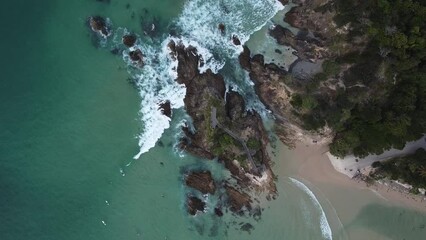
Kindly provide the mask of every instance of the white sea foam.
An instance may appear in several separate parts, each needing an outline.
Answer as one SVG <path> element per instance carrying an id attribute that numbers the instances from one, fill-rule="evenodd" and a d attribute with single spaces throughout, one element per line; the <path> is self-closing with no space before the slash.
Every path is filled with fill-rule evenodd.
<path id="1" fill-rule="evenodd" d="M 299 181 L 293 178 L 289 177 L 289 178 L 293 183 L 307 194 L 310 198 L 316 207 L 319 209 L 320 213 L 320 226 L 323 237 L 328 240 L 332 240 L 332 232 L 326 216 L 324 211 L 321 205 L 318 200 L 315 196 L 314 194 L 306 185 Z"/>
<path id="2" fill-rule="evenodd" d="M 251 34 L 260 29 L 283 7 L 277 0 L 233 0 L 229 1 L 219 0 L 191 0 L 186 2 L 182 13 L 176 24 L 181 28 L 183 35 L 203 45 L 208 49 L 213 50 L 222 59 L 226 57 L 237 57 L 242 50 L 242 46 L 237 46 L 232 43 L 232 36 L 237 36 L 243 45 L 248 40 Z M 219 24 L 225 24 L 225 34 L 222 34 L 218 28 Z"/>
<path id="3" fill-rule="evenodd" d="M 185 87 L 176 82 L 177 74 L 177 61 L 171 58 L 167 44 L 172 40 L 185 46 L 194 46 L 197 50 L 197 54 L 201 56 L 205 64 L 199 67 L 201 74 L 210 68 L 215 74 L 224 66 L 226 59 L 237 57 L 242 50 L 242 46 L 235 46 L 232 42 L 232 36 L 237 36 L 243 44 L 248 40 L 251 34 L 260 29 L 283 7 L 277 0 L 234 0 L 228 1 L 206 0 L 188 0 L 184 6 L 182 13 L 176 21 L 181 32 L 179 37 L 167 37 L 159 47 L 149 41 L 143 42 L 123 52 L 123 58 L 129 65 L 133 64 L 129 57 L 128 52 L 133 50 L 140 49 L 144 56 L 144 67 L 138 70 L 132 69 L 128 71 L 136 78 L 137 85 L 140 91 L 141 101 L 140 115 L 144 130 L 138 135 L 140 150 L 134 157 L 136 159 L 153 147 L 166 129 L 170 127 L 170 118 L 162 114 L 158 108 L 160 103 L 170 100 L 173 110 L 184 106 L 183 100 L 186 93 Z M 119 29 L 118 33 L 114 38 L 115 44 L 120 44 L 122 35 L 127 33 L 127 29 Z M 217 27 L 221 23 L 226 26 L 226 34 L 222 35 Z"/>

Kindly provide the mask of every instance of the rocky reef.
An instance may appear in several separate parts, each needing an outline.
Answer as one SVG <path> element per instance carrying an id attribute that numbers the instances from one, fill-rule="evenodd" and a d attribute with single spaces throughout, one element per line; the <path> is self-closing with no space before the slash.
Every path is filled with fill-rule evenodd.
<path id="1" fill-rule="evenodd" d="M 205 171 L 201 172 L 192 172 L 187 175 L 185 179 L 185 181 L 186 185 L 190 187 L 198 190 L 202 193 L 205 194 L 209 193 L 210 194 L 214 194 L 216 190 L 216 186 L 213 178 L 210 172 L 208 171 Z"/>
<path id="2" fill-rule="evenodd" d="M 238 93 L 231 91 L 225 95 L 226 87 L 222 76 L 209 70 L 201 74 L 198 67 L 201 60 L 196 48 L 179 43 L 171 42 L 169 46 L 172 57 L 178 60 L 178 76 L 177 81 L 186 86 L 187 91 L 184 101 L 187 113 L 192 117 L 194 132 L 190 126 L 184 127 L 185 137 L 181 140 L 180 147 L 187 152 L 196 156 L 207 159 L 215 159 L 223 163 L 237 183 L 233 186 L 228 182 L 219 186 L 225 193 L 226 204 L 232 212 L 239 212 L 243 209 L 250 210 L 250 204 L 252 200 L 249 194 L 253 191 L 264 192 L 269 198 L 276 197 L 276 189 L 270 165 L 270 159 L 267 153 L 266 148 L 269 140 L 261 118 L 257 112 L 246 112 L 244 100 Z M 209 173 L 190 173 L 185 180 L 187 185 L 198 190 L 203 193 L 214 193 L 213 181 Z M 221 211 L 216 211 L 219 216 Z"/>

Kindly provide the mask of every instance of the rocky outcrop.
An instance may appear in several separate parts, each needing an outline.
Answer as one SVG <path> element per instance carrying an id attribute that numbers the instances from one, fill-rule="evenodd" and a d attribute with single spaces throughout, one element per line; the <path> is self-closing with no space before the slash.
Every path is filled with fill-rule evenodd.
<path id="1" fill-rule="evenodd" d="M 247 210 L 251 210 L 251 205 L 252 201 L 249 195 L 245 193 L 241 192 L 234 188 L 230 186 L 225 186 L 225 188 L 228 198 L 228 203 L 230 207 L 230 210 L 235 213 L 242 213 L 243 209 L 246 208 Z"/>
<path id="2" fill-rule="evenodd" d="M 243 209 L 238 205 L 245 206 L 251 201 L 249 195 L 243 192 L 262 191 L 272 196 L 276 194 L 276 188 L 273 179 L 273 174 L 270 168 L 270 160 L 266 148 L 269 140 L 261 118 L 257 112 L 246 112 L 244 100 L 237 92 L 229 91 L 225 97 L 226 86 L 222 76 L 209 70 L 201 74 L 198 69 L 201 60 L 196 48 L 172 42 L 168 46 L 171 51 L 170 55 L 178 61 L 177 74 L 177 82 L 186 85 L 186 94 L 184 101 L 187 113 L 192 119 L 192 124 L 196 131 L 192 132 L 188 126 L 184 128 L 185 136 L 179 146 L 186 151 L 197 156 L 209 159 L 217 158 L 230 171 L 233 178 L 237 180 L 238 190 L 228 185 L 226 193 L 232 194 L 230 204 L 235 211 Z M 208 187 L 213 180 L 206 174 L 186 178 L 187 184 L 203 192 L 211 192 L 214 190 Z M 249 176 L 259 176 L 266 173 L 270 178 L 263 184 L 255 184 Z"/>
<path id="3" fill-rule="evenodd" d="M 135 35 L 133 34 L 127 34 L 129 35 L 124 35 L 122 39 L 123 44 L 128 47 L 133 47 L 136 42 L 137 39 Z"/>
<path id="4" fill-rule="evenodd" d="M 289 2 L 289 0 L 277 0 L 283 5 L 287 5 Z"/>
<path id="5" fill-rule="evenodd" d="M 110 36 L 111 35 L 111 31 L 107 25 L 106 21 L 103 17 L 97 16 L 92 16 L 91 18 L 90 16 L 88 21 L 91 28 L 93 32 L 97 33 L 104 38 L 106 38 Z"/>
<path id="6" fill-rule="evenodd" d="M 189 214 L 192 215 L 196 215 L 196 214 L 198 211 L 203 212 L 205 209 L 206 203 L 202 201 L 202 200 L 197 197 L 193 196 L 189 196 L 187 199 L 187 209 Z"/>
<path id="7" fill-rule="evenodd" d="M 214 194 L 216 190 L 216 185 L 213 178 L 212 177 L 211 173 L 209 171 L 205 171 L 203 172 L 192 172 L 187 175 L 185 179 L 185 181 L 186 185 L 190 187 L 198 190 L 202 193 L 205 194 L 209 193 L 210 194 Z"/>
<path id="8" fill-rule="evenodd" d="M 323 41 L 319 39 L 309 35 L 309 33 L 305 31 L 301 31 L 297 36 L 293 34 L 290 30 L 279 25 L 275 25 L 269 32 L 272 37 L 276 39 L 278 44 L 292 47 L 295 51 L 296 49 L 295 55 L 299 57 L 299 59 L 312 61 L 312 62 L 329 57 L 330 53 L 327 49 L 323 47 Z"/>
<path id="9" fill-rule="evenodd" d="M 172 114 L 171 104 L 169 100 L 168 100 L 164 102 L 159 105 L 159 110 L 166 116 L 170 118 L 171 118 Z"/>
<path id="10" fill-rule="evenodd" d="M 240 63 L 242 67 L 248 71 L 251 78 L 255 85 L 255 90 L 259 98 L 262 102 L 273 114 L 276 118 L 275 130 L 281 141 L 288 146 L 293 146 L 298 139 L 297 134 L 304 131 L 299 127 L 302 123 L 294 116 L 292 107 L 290 103 L 292 90 L 285 84 L 285 79 L 288 73 L 274 64 L 265 64 L 262 55 L 256 55 L 250 58 L 250 50 L 246 47 L 244 51 L 240 56 Z"/>

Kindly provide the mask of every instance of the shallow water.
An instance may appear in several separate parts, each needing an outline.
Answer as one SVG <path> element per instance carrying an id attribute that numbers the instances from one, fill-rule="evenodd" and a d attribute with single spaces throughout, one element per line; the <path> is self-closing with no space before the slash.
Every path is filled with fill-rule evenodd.
<path id="1" fill-rule="evenodd" d="M 208 29 L 214 34 L 218 19 L 215 13 L 201 12 L 208 17 L 195 22 L 187 30 L 183 24 L 192 16 L 184 1 L 168 0 L 159 1 L 147 0 L 111 1 L 107 3 L 95 1 L 53 1 L 32 2 L 17 0 L 3 3 L 0 14 L 3 37 L 0 44 L 3 79 L 0 84 L 0 239 L 10 240 L 29 239 L 259 239 L 324 239 L 324 233 L 318 208 L 311 196 L 285 176 L 279 176 L 278 187 L 280 194 L 277 200 L 261 204 L 265 209 L 259 221 L 228 215 L 220 219 L 207 214 L 190 217 L 185 213 L 184 202 L 185 196 L 190 190 L 183 187 L 182 176 L 189 169 L 210 169 L 217 179 L 228 176 L 222 166 L 213 161 L 202 160 L 177 152 L 174 146 L 182 120 L 187 118 L 183 109 L 175 109 L 172 121 L 156 114 L 156 107 L 146 108 L 151 103 L 173 97 L 174 108 L 179 108 L 179 101 L 182 97 L 168 71 L 168 67 L 155 65 L 155 56 L 161 56 L 163 43 L 171 29 L 176 29 L 188 41 L 197 41 L 211 53 L 210 66 L 224 67 L 221 71 L 229 84 L 239 88 L 252 108 L 262 111 L 266 111 L 255 95 L 250 83 L 233 58 L 241 49 L 232 45 L 228 38 L 218 38 L 211 42 L 206 42 L 211 36 L 199 36 L 196 27 L 208 23 L 213 25 Z M 152 51 L 148 57 L 153 63 L 146 68 L 151 75 L 129 69 L 124 57 L 111 54 L 109 50 L 117 44 L 111 41 L 102 47 L 86 27 L 86 18 L 94 14 L 110 17 L 114 30 L 125 28 L 141 36 L 141 47 Z M 252 32 L 261 28 L 278 10 L 272 1 L 250 1 L 258 5 L 250 5 L 235 16 L 245 20 L 234 26 L 235 18 L 229 17 L 229 34 L 238 34 L 242 41 L 246 41 Z M 230 1 L 211 1 L 211 6 L 238 11 L 243 5 Z M 152 39 L 143 35 L 143 26 L 149 26 L 154 19 L 160 33 Z M 350 225 L 354 228 L 368 224 L 369 211 L 365 211 Z M 250 233 L 239 230 L 244 223 L 251 223 L 255 228 Z M 386 208 L 375 208 L 377 216 L 388 217 Z M 372 231 L 385 231 L 386 227 L 372 225 Z M 145 147 L 145 151 L 137 161 L 132 158 Z M 209 196 L 208 203 L 212 206 L 218 196 Z M 128 78 L 138 79 L 137 86 L 128 82 Z M 250 15 L 253 8 L 260 9 L 257 14 Z M 162 124 L 149 126 L 149 121 Z M 160 63 L 170 63 L 165 59 L 160 59 Z M 153 82 L 158 75 L 161 81 Z M 157 135 L 162 137 L 157 143 Z M 198 4 L 203 1 L 191 1 Z"/>

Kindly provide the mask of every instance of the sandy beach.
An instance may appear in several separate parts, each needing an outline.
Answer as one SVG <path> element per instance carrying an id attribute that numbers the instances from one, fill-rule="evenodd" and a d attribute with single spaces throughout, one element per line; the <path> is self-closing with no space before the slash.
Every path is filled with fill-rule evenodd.
<path id="1" fill-rule="evenodd" d="M 356 218 L 360 216 L 364 210 L 373 205 L 378 205 L 393 208 L 405 208 L 426 213 L 426 199 L 419 196 L 408 195 L 392 189 L 382 184 L 376 184 L 372 186 L 367 186 L 365 182 L 358 180 L 354 180 L 340 172 L 336 171 L 327 156 L 328 149 L 327 145 L 308 143 L 298 143 L 295 149 L 291 150 L 281 145 L 277 154 L 280 161 L 277 167 L 279 168 L 278 173 L 279 177 L 286 176 L 291 176 L 301 181 L 313 191 L 325 209 L 335 234 L 336 229 L 341 229 L 341 236 L 337 239 L 393 239 L 372 231 L 366 227 L 347 227 L 343 228 L 342 226 L 350 226 Z"/>

